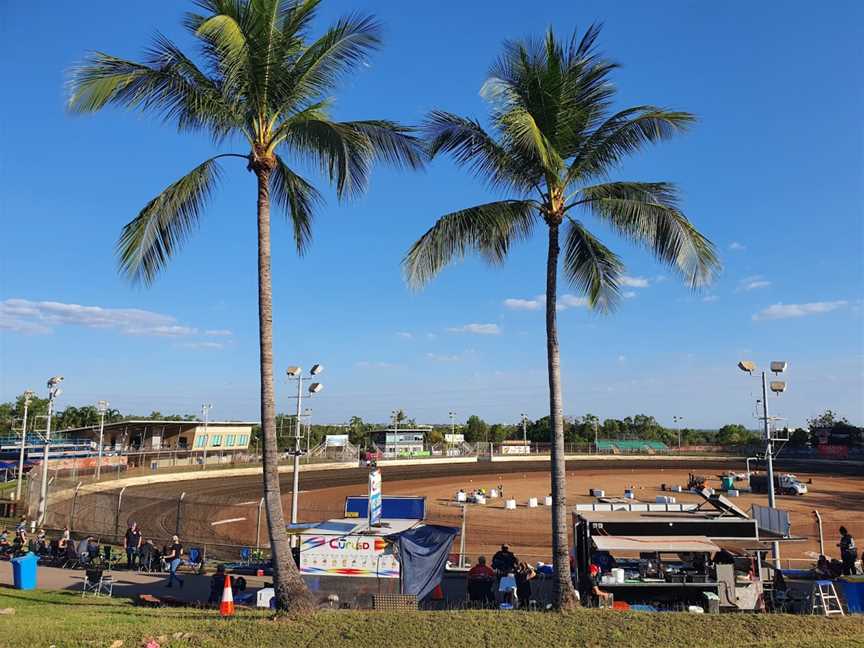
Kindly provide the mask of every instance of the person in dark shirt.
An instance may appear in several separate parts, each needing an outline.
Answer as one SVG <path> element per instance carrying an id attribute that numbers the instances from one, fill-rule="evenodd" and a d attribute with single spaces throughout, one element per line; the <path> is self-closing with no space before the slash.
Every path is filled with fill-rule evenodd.
<path id="1" fill-rule="evenodd" d="M 172 544 L 164 558 L 169 566 L 169 578 L 166 587 L 171 589 L 174 579 L 178 582 L 180 587 L 183 588 L 184 580 L 177 576 L 177 570 L 182 562 L 183 547 L 178 536 L 174 535 L 172 538 Z"/>
<path id="2" fill-rule="evenodd" d="M 212 575 L 211 580 L 209 603 L 218 605 L 222 599 L 225 581 L 226 573 L 224 564 L 219 564 L 216 572 Z M 232 591 L 232 598 L 237 592 L 237 584 L 234 577 L 230 576 L 230 584 Z"/>
<path id="3" fill-rule="evenodd" d="M 857 548 L 853 537 L 844 526 L 838 528 L 841 535 L 840 541 L 837 545 L 840 549 L 842 565 L 842 571 L 843 575 L 855 575 L 856 570 L 855 565 L 857 558 Z"/>
<path id="4" fill-rule="evenodd" d="M 494 554 L 492 561 L 492 568 L 497 572 L 500 577 L 514 572 L 518 562 L 517 558 L 510 550 L 509 545 L 503 544 L 500 550 Z"/>
<path id="5" fill-rule="evenodd" d="M 599 586 L 600 584 L 601 570 L 599 566 L 595 564 L 591 564 L 589 567 L 589 572 L 591 585 L 590 594 L 593 602 L 599 607 L 601 601 L 606 601 L 612 597 L 611 593 L 601 590 Z"/>
<path id="6" fill-rule="evenodd" d="M 536 573 L 534 569 L 525 562 L 521 562 L 517 567 L 515 575 L 517 589 L 516 593 L 520 608 L 528 609 L 532 591 L 530 581 L 536 577 Z"/>
<path id="7" fill-rule="evenodd" d="M 134 569 L 142 541 L 142 535 L 137 523 L 133 522 L 126 532 L 124 539 L 124 547 L 127 558 L 127 568 L 130 570 Z"/>

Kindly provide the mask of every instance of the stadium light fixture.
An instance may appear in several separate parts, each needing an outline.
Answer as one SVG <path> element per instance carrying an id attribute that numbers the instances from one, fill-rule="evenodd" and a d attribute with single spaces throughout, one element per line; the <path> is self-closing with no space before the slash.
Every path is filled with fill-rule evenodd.
<path id="1" fill-rule="evenodd" d="M 319 393 L 323 390 L 323 386 L 321 383 L 315 382 L 311 384 L 310 383 L 308 390 L 310 394 L 315 394 Z"/>
<path id="2" fill-rule="evenodd" d="M 786 391 L 787 385 L 785 381 L 770 381 L 769 387 L 771 391 L 778 395 Z"/>
<path id="3" fill-rule="evenodd" d="M 738 366 L 742 371 L 752 374 L 752 372 L 756 370 L 757 366 L 754 362 L 747 360 L 739 361 Z"/>
<path id="4" fill-rule="evenodd" d="M 310 370 L 310 375 L 315 376 L 323 372 L 323 366 L 320 364 L 315 363 Z"/>
<path id="5" fill-rule="evenodd" d="M 293 483 L 292 492 L 291 525 L 298 523 L 299 498 L 299 465 L 301 452 L 301 419 L 303 390 L 304 382 L 313 380 L 302 376 L 302 366 L 289 366 L 286 371 L 287 377 L 297 381 L 297 385 L 295 425 L 295 444 L 293 452 Z M 310 396 L 319 393 L 323 390 L 323 384 L 318 382 L 311 382 L 308 386 L 308 392 Z M 315 362 L 309 371 L 310 376 L 315 376 L 323 372 L 323 365 Z M 307 451 L 309 441 L 307 437 Z M 308 433 L 311 433 L 311 425 Z"/>
<path id="6" fill-rule="evenodd" d="M 287 375 L 293 378 L 295 378 L 302 373 L 302 367 L 296 366 L 289 366 L 286 371 Z"/>
<path id="7" fill-rule="evenodd" d="M 770 364 L 770 369 L 773 373 L 778 374 L 783 373 L 787 369 L 788 363 L 785 361 L 772 361 Z"/>

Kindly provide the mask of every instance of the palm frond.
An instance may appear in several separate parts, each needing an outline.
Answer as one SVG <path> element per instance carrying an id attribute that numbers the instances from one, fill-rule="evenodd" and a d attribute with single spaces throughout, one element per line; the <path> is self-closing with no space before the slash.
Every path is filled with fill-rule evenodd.
<path id="1" fill-rule="evenodd" d="M 506 200 L 475 206 L 443 216 L 413 245 L 403 261 L 403 270 L 409 285 L 417 289 L 429 282 L 438 272 L 455 259 L 462 258 L 470 251 L 477 251 L 490 263 L 500 263 L 505 259 L 512 242 L 527 238 L 531 234 L 536 218 L 536 204 L 532 201 Z"/>
<path id="2" fill-rule="evenodd" d="M 366 187 L 374 152 L 368 139 L 355 129 L 344 124 L 323 119 L 304 119 L 292 123 L 284 137 L 283 144 L 297 154 L 317 163 L 322 171 L 335 186 L 339 198 L 357 195 Z"/>
<path id="3" fill-rule="evenodd" d="M 645 246 L 661 261 L 678 270 L 693 288 L 707 284 L 720 266 L 713 244 L 699 232 L 695 228 L 678 208 L 676 187 L 669 183 L 612 182 L 583 188 L 579 191 L 579 199 L 570 206 L 582 205 L 628 239 Z"/>
<path id="4" fill-rule="evenodd" d="M 616 305 L 619 298 L 619 279 L 624 267 L 619 257 L 604 245 L 586 229 L 582 223 L 571 218 L 567 226 L 563 263 L 564 271 L 569 281 L 588 297 L 590 306 L 595 309 L 606 312 L 611 311 Z"/>
<path id="5" fill-rule="evenodd" d="M 423 168 L 427 157 L 424 142 L 414 134 L 416 129 L 400 125 L 392 121 L 384 120 L 363 120 L 357 121 L 342 122 L 343 125 L 353 129 L 360 134 L 369 142 L 371 150 L 376 160 L 388 163 L 399 168 L 403 168 L 415 170 Z"/>
<path id="6" fill-rule="evenodd" d="M 613 166 L 617 165 L 624 157 L 639 150 L 646 144 L 668 139 L 685 130 L 696 120 L 690 112 L 670 111 L 652 106 L 645 105 L 630 108 L 614 114 L 597 127 L 583 143 L 568 170 L 567 179 L 568 183 L 579 178 L 603 175 Z"/>
<path id="7" fill-rule="evenodd" d="M 188 237 L 196 226 L 204 206 L 221 175 L 221 169 L 215 158 L 211 158 L 195 168 L 189 173 L 172 184 L 146 205 L 136 217 L 124 227 L 117 245 L 117 253 L 121 272 L 133 281 L 149 284 Z"/>
<path id="8" fill-rule="evenodd" d="M 273 196 L 279 206 L 290 220 L 293 227 L 295 243 L 298 254 L 303 255 L 311 242 L 312 236 L 312 223 L 317 209 L 323 205 L 323 197 L 310 183 L 290 169 L 279 156 L 276 156 L 276 164 L 270 179 Z"/>
<path id="9" fill-rule="evenodd" d="M 429 114 L 421 127 L 429 146 L 429 153 L 432 158 L 442 152 L 450 153 L 458 165 L 467 167 L 475 175 L 485 180 L 493 187 L 516 190 L 524 193 L 536 187 L 542 180 L 542 170 L 538 165 L 519 167 L 519 160 L 512 156 L 482 128 L 479 122 L 437 109 Z"/>

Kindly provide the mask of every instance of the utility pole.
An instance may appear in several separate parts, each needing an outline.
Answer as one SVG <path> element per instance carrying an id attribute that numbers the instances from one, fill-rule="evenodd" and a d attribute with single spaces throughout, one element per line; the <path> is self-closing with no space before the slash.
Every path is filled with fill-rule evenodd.
<path id="1" fill-rule="evenodd" d="M 31 389 L 24 392 L 24 409 L 18 467 L 16 491 L 16 502 L 20 502 L 22 495 L 22 487 L 23 473 L 25 453 L 28 412 L 29 406 L 35 394 Z"/>
<path id="2" fill-rule="evenodd" d="M 673 416 L 673 424 L 676 425 L 677 431 L 677 444 L 679 452 L 681 448 L 681 432 L 680 423 L 683 419 L 683 417 L 677 416 Z"/>
<path id="3" fill-rule="evenodd" d="M 298 521 L 299 501 L 299 475 L 301 448 L 301 421 L 303 386 L 304 380 L 311 380 L 311 378 L 304 379 L 302 375 L 302 368 L 297 366 L 290 366 L 286 372 L 290 379 L 297 379 L 297 401 L 295 419 L 295 441 L 293 454 L 292 491 L 291 524 L 296 525 Z M 309 387 L 310 396 L 323 390 L 323 384 L 316 382 L 312 382 Z M 323 367 L 319 364 L 314 364 L 310 370 L 310 375 L 314 377 L 323 371 Z"/>
<path id="4" fill-rule="evenodd" d="M 55 376 L 50 379 L 47 384 L 49 396 L 48 404 L 46 430 L 44 442 L 40 495 L 37 512 L 37 525 L 42 527 L 47 511 L 48 477 L 48 467 L 50 440 L 51 424 L 55 398 L 60 395 L 62 391 L 59 386 L 63 380 L 63 376 Z"/>
<path id="5" fill-rule="evenodd" d="M 206 469 L 207 455 L 207 447 L 210 442 L 210 439 L 208 433 L 208 426 L 209 412 L 212 407 L 212 404 L 206 403 L 202 405 L 202 415 L 204 426 L 204 438 L 205 442 L 203 446 L 203 453 L 202 470 Z"/>
<path id="6" fill-rule="evenodd" d="M 449 414 L 451 430 L 451 433 L 450 437 L 451 441 L 455 439 L 455 412 L 451 411 L 450 410 Z M 450 443 L 445 441 L 445 455 L 449 457 L 449 447 Z"/>
<path id="7" fill-rule="evenodd" d="M 96 468 L 96 480 L 99 480 L 101 476 L 101 469 L 103 457 L 103 448 L 104 428 L 105 416 L 108 406 L 108 402 L 104 400 L 100 400 L 97 405 L 98 411 L 100 414 L 100 426 L 98 452 L 98 462 Z"/>

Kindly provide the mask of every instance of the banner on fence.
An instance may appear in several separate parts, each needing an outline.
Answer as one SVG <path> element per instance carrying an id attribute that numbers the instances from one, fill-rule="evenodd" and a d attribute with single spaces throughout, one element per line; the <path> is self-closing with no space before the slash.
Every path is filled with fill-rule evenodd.
<path id="1" fill-rule="evenodd" d="M 349 445 L 349 435 L 345 434 L 339 434 L 337 435 L 326 435 L 325 440 L 325 445 L 328 447 L 343 447 Z"/>
<path id="2" fill-rule="evenodd" d="M 502 444 L 500 447 L 500 454 L 505 455 L 525 455 L 530 454 L 530 445 L 514 445 Z"/>
<path id="3" fill-rule="evenodd" d="M 399 578 L 399 564 L 387 542 L 381 537 L 358 535 L 337 536 L 321 535 L 303 536 L 300 551 L 300 570 L 302 574 L 362 577 Z"/>

